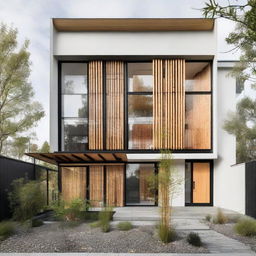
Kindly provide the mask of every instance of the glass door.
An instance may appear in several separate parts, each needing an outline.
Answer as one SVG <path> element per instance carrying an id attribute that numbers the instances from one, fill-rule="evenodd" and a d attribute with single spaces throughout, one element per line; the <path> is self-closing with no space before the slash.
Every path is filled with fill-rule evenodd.
<path id="1" fill-rule="evenodd" d="M 157 191 L 154 180 L 155 174 L 155 165 L 153 164 L 127 164 L 126 169 L 126 205 L 156 205 L 156 193 Z"/>

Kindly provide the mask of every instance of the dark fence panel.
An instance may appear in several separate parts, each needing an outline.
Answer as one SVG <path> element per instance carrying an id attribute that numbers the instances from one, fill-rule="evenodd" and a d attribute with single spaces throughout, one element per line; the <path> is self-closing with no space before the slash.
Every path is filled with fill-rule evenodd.
<path id="1" fill-rule="evenodd" d="M 8 199 L 8 192 L 10 191 L 13 180 L 24 177 L 26 177 L 30 180 L 34 180 L 37 179 L 41 181 L 41 185 L 46 196 L 47 204 L 53 200 L 57 200 L 58 188 L 58 181 L 57 176 L 58 178 L 57 172 L 38 165 L 34 165 L 34 164 L 2 156 L 0 156 L 0 220 L 12 217 L 11 216 Z"/>
<path id="2" fill-rule="evenodd" d="M 250 161 L 252 162 L 247 162 L 245 166 L 246 170 L 245 170 L 246 194 L 246 215 L 256 218 L 256 161 Z"/>

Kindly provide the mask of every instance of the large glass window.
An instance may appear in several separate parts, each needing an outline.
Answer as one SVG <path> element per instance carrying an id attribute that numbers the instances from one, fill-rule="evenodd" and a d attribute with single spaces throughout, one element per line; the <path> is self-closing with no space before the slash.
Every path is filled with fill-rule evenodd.
<path id="1" fill-rule="evenodd" d="M 211 67 L 210 63 L 206 62 L 186 62 L 186 81 L 185 86 L 186 94 L 185 121 L 185 149 L 211 149 L 211 124 L 212 120 L 211 113 Z"/>
<path id="2" fill-rule="evenodd" d="M 129 138 L 128 149 L 152 149 L 152 135 L 153 113 L 153 108 L 152 87 L 153 83 L 152 78 L 152 63 L 128 63 L 128 122 L 129 132 L 128 134 Z"/>
<path id="3" fill-rule="evenodd" d="M 154 164 L 128 164 L 126 168 L 126 205 L 155 205 L 156 201 L 156 194 L 157 186 L 151 181 L 154 181 L 155 169 L 155 168 Z"/>
<path id="4" fill-rule="evenodd" d="M 88 134 L 87 130 L 88 124 L 87 101 L 87 63 L 62 63 L 62 126 L 62 150 L 67 151 L 82 151 L 88 149 Z"/>

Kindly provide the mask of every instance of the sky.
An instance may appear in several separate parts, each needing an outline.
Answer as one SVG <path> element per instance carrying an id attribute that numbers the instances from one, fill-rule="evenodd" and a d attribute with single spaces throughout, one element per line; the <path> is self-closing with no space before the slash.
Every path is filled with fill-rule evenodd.
<path id="1" fill-rule="evenodd" d="M 18 29 L 18 40 L 21 46 L 25 39 L 30 39 L 30 45 L 29 50 L 31 54 L 32 70 L 30 80 L 35 92 L 35 99 L 39 101 L 43 105 L 46 115 L 33 130 L 37 133 L 38 141 L 34 141 L 40 145 L 46 140 L 49 141 L 49 89 L 50 59 L 49 55 L 50 41 L 50 19 L 59 17 L 64 18 L 70 18 L 74 17 L 85 18 L 197 18 L 202 17 L 202 12 L 198 9 L 202 8 L 207 0 L 0 0 L 0 21 Z M 235 27 L 232 22 L 223 19 L 218 21 L 218 60 L 237 60 L 239 56 L 238 52 L 234 53 L 228 52 L 231 48 L 225 42 L 225 38 Z M 244 3 L 244 0 L 238 0 L 237 3 Z M 227 3 L 227 0 L 221 0 L 221 2 Z"/>

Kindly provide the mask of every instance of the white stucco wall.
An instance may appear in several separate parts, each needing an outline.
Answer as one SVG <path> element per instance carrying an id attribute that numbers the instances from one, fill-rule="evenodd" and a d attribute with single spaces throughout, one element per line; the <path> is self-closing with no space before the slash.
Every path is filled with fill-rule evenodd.
<path id="1" fill-rule="evenodd" d="M 223 124 L 230 111 L 235 111 L 236 107 L 236 82 L 234 78 L 229 76 L 230 68 L 220 68 L 218 71 L 218 77 L 217 81 L 218 85 L 218 100 L 217 104 L 218 110 L 218 158 L 214 162 L 214 205 L 217 206 L 237 211 L 241 213 L 245 213 L 245 172 L 243 164 L 233 166 L 236 162 L 236 140 L 234 136 L 227 133 L 223 128 Z"/>

